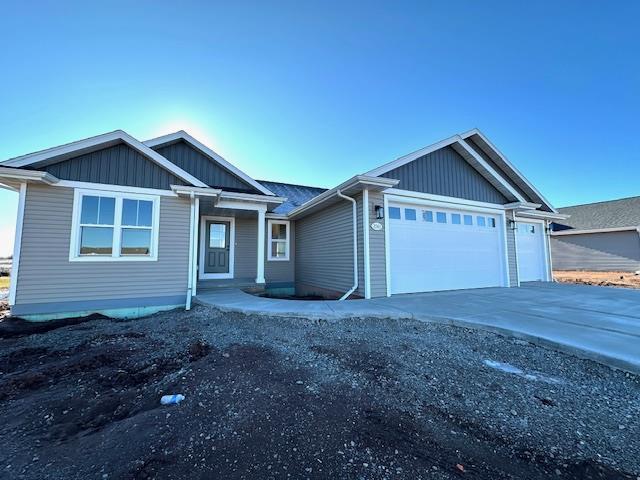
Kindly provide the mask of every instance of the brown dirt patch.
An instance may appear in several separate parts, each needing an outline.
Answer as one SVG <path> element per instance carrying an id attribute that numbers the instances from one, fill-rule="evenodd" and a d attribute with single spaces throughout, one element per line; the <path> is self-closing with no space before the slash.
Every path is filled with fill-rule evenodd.
<path id="1" fill-rule="evenodd" d="M 606 286 L 629 288 L 640 289 L 640 276 L 630 272 L 604 272 L 582 271 L 554 271 L 554 276 L 557 281 L 563 283 L 568 283 L 589 285 Z"/>

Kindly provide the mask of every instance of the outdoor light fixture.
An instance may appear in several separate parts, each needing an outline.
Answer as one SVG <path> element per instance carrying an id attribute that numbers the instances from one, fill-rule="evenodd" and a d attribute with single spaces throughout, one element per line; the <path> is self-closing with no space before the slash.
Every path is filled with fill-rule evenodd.
<path id="1" fill-rule="evenodd" d="M 516 230 L 517 228 L 517 224 L 514 220 L 510 219 L 507 220 L 508 226 L 508 228 L 512 230 Z"/>
<path id="2" fill-rule="evenodd" d="M 379 220 L 384 218 L 384 210 L 383 206 L 379 205 L 375 205 L 374 207 L 376 219 L 378 219 Z"/>

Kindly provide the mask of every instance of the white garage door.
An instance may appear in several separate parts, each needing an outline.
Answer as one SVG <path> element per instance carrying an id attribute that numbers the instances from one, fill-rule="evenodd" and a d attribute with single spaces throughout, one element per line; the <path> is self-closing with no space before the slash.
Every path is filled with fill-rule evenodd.
<path id="1" fill-rule="evenodd" d="M 501 286 L 506 285 L 505 259 L 503 237 L 504 232 L 503 219 L 501 215 L 477 211 L 389 202 L 389 234 L 390 248 L 391 294 Z"/>
<path id="2" fill-rule="evenodd" d="M 519 278 L 521 282 L 532 281 L 542 281 L 547 280 L 547 268 L 545 246 L 544 228 L 542 223 L 534 222 L 523 222 L 518 219 L 516 235 L 517 243 L 518 267 Z"/>

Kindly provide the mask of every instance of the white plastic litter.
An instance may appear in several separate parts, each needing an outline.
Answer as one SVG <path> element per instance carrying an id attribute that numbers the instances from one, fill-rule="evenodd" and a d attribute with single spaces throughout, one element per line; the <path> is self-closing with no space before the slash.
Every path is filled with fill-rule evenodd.
<path id="1" fill-rule="evenodd" d="M 181 394 L 174 394 L 172 395 L 165 395 L 161 397 L 161 404 L 164 405 L 177 404 L 181 402 L 181 401 L 185 399 L 185 396 Z"/>

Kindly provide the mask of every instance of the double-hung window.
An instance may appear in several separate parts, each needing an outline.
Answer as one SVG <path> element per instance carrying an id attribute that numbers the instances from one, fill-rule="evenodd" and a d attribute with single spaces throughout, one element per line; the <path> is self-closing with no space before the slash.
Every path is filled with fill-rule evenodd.
<path id="1" fill-rule="evenodd" d="M 93 190 L 76 190 L 75 194 L 70 247 L 70 261 L 118 261 L 157 260 L 159 208 L 159 200 L 157 196 Z"/>
<path id="2" fill-rule="evenodd" d="M 289 260 L 290 242 L 290 222 L 286 221 L 272 220 L 268 220 L 268 261 L 285 261 Z"/>

